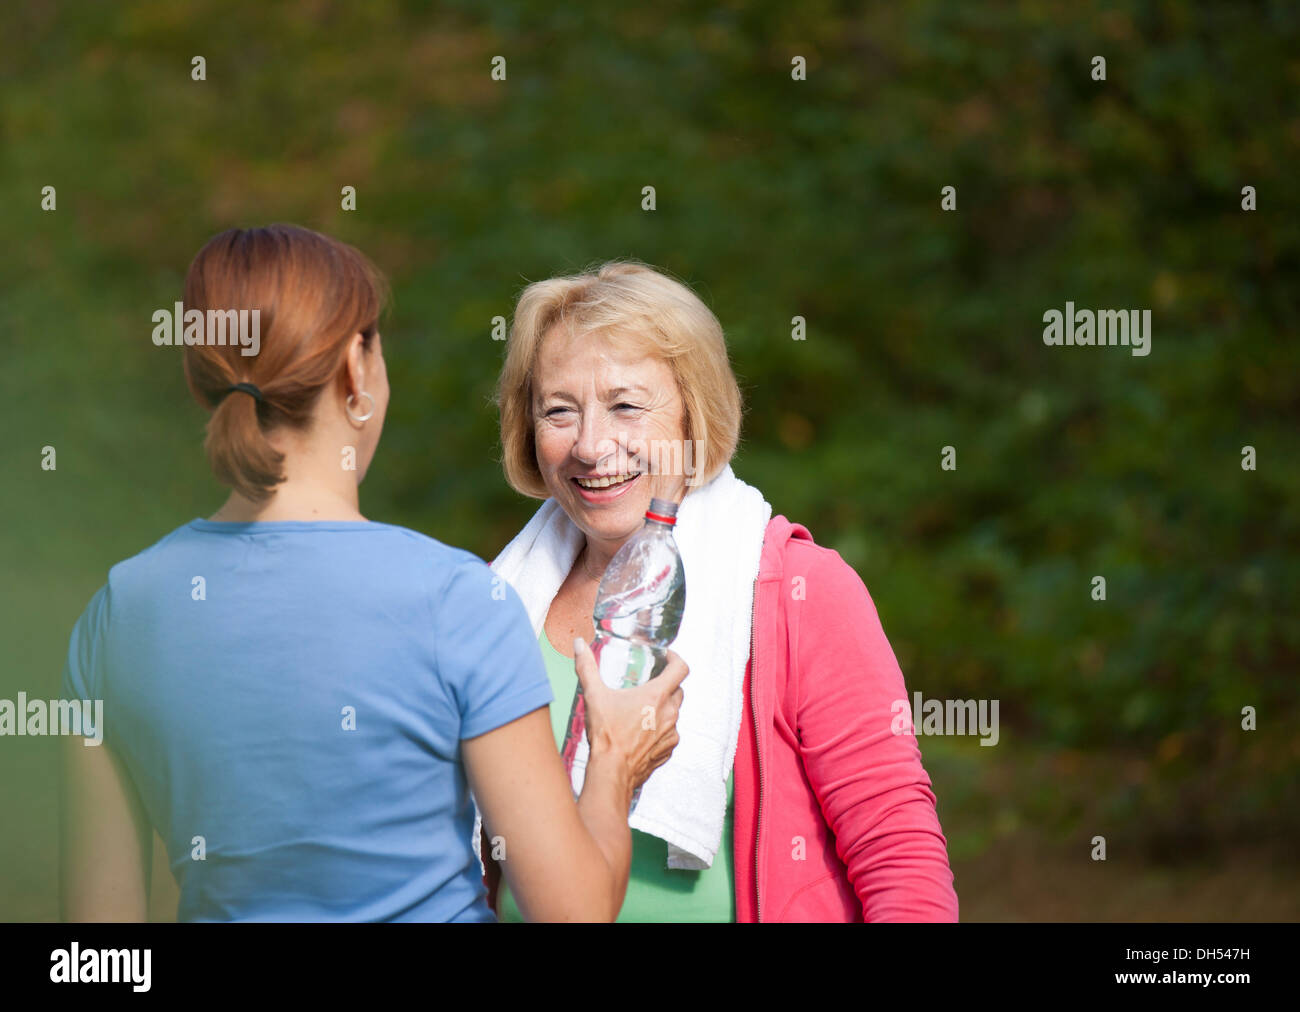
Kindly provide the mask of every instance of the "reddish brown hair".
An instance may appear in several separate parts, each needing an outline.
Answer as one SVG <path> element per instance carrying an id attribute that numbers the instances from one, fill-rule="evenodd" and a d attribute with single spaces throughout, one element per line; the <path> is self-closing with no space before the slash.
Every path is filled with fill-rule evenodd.
<path id="1" fill-rule="evenodd" d="M 317 400 L 331 383 L 345 384 L 345 349 L 350 338 L 359 331 L 369 348 L 388 292 L 382 274 L 357 249 L 330 237 L 298 226 L 278 224 L 265 227 L 227 230 L 207 241 L 189 267 L 184 288 L 184 310 L 260 310 L 260 347 L 257 354 L 245 356 L 239 343 L 186 345 L 183 364 L 189 388 L 200 404 L 211 412 L 204 446 L 216 478 L 253 501 L 264 501 L 282 480 L 283 455 L 267 440 L 267 433 L 278 426 L 307 429 Z M 262 393 L 261 401 L 229 387 L 240 382 L 253 383 Z"/>

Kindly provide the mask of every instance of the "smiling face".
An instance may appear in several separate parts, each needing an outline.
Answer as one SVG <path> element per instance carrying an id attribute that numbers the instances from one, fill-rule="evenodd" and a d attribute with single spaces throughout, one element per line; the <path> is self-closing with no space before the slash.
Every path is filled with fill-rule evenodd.
<path id="1" fill-rule="evenodd" d="M 653 451 L 684 440 L 684 407 L 673 371 L 664 359 L 593 335 L 571 335 L 563 328 L 554 328 L 542 339 L 533 376 L 533 416 L 537 465 L 548 490 L 578 527 L 603 551 L 611 553 L 641 527 L 652 496 L 680 501 L 686 487 L 681 473 L 651 473 L 652 464 L 673 459 L 672 453 Z"/>

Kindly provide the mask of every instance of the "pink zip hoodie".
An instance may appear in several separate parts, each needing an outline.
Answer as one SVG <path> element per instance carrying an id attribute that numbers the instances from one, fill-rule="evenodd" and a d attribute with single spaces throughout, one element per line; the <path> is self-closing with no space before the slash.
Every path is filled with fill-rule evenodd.
<path id="1" fill-rule="evenodd" d="M 914 736 L 892 734 L 893 701 L 908 699 L 903 678 L 864 583 L 838 553 L 816 545 L 807 529 L 776 515 L 766 529 L 755 591 L 752 647 L 744 685 L 744 707 L 734 764 L 734 844 L 736 921 L 957 921 L 958 903 L 930 781 Z M 489 858 L 484 882 L 494 911 L 501 869 Z"/>
<path id="2" fill-rule="evenodd" d="M 767 527 L 755 591 L 753 640 L 745 684 L 745 705 L 734 766 L 736 920 L 741 921 L 957 921 L 958 903 L 930 781 L 914 736 L 892 734 L 893 701 L 908 699 L 903 677 L 863 581 L 837 553 L 816 545 L 807 529 L 776 515 Z"/>

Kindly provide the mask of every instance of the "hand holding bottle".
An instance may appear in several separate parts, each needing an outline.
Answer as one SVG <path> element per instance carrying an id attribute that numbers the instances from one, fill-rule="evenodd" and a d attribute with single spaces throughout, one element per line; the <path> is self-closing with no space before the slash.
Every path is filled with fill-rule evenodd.
<path id="1" fill-rule="evenodd" d="M 690 670 L 677 654 L 667 650 L 666 664 L 659 675 L 634 688 L 614 689 L 604 685 L 592 651 L 580 638 L 574 641 L 575 663 L 584 704 L 586 730 L 591 750 L 590 766 L 599 760 L 618 763 L 625 774 L 629 804 L 641 786 L 654 770 L 667 761 L 679 740 L 675 724 L 684 696 L 681 683 Z"/>
<path id="2" fill-rule="evenodd" d="M 645 525 L 616 552 L 601 578 L 593 613 L 595 636 L 591 649 L 603 684 L 614 689 L 630 689 L 664 674 L 670 657 L 669 644 L 675 640 L 685 611 L 685 572 L 672 531 L 676 523 L 677 503 L 654 497 L 646 514 Z M 577 791 L 577 781 L 582 774 L 578 751 L 586 726 L 584 684 L 580 679 L 574 695 L 561 752 L 566 769 Z M 633 794 L 630 808 L 635 808 L 640 793 L 639 785 Z"/>

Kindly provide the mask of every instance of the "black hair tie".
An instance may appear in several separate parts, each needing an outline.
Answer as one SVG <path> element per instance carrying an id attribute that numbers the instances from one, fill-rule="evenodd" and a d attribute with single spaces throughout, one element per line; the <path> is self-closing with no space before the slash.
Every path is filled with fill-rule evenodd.
<path id="1" fill-rule="evenodd" d="M 241 391 L 250 394 L 258 403 L 262 403 L 264 399 L 262 393 L 253 383 L 241 382 L 228 387 L 226 393 L 234 391 Z"/>

